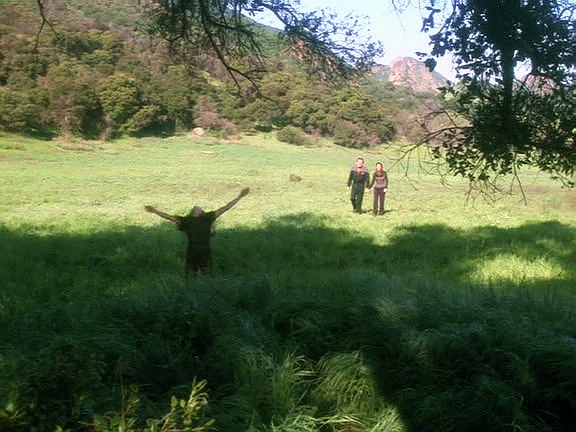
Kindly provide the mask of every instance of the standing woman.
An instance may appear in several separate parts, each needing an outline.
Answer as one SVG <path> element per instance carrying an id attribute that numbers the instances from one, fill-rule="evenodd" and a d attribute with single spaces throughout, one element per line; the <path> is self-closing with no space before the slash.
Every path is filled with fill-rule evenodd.
<path id="1" fill-rule="evenodd" d="M 370 175 L 364 164 L 364 158 L 358 157 L 355 164 L 350 171 L 347 184 L 348 188 L 351 192 L 351 196 L 350 197 L 354 212 L 358 213 L 362 213 L 362 205 L 364 190 L 368 188 Z"/>
<path id="2" fill-rule="evenodd" d="M 373 187 L 373 215 L 383 215 L 385 211 L 384 209 L 385 199 L 386 192 L 388 191 L 388 177 L 386 171 L 383 170 L 383 165 L 381 162 L 377 162 L 375 171 L 372 178 L 372 181 L 369 187 L 371 190 Z"/>

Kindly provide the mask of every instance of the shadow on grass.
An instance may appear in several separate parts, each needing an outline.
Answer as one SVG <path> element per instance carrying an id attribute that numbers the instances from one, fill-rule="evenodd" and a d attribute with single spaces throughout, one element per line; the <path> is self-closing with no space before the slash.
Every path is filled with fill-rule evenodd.
<path id="1" fill-rule="evenodd" d="M 529 264 L 543 258 L 563 275 L 558 281 L 572 283 L 576 280 L 576 229 L 557 222 L 532 223 L 509 229 L 490 226 L 463 231 L 443 225 L 410 225 L 392 232 L 385 246 L 376 245 L 370 236 L 360 236 L 345 229 L 328 228 L 320 217 L 309 214 L 298 214 L 271 220 L 255 230 L 233 229 L 216 230 L 213 243 L 217 272 L 224 275 L 302 271 L 371 271 L 388 275 L 419 274 L 426 278 L 459 284 L 474 282 L 472 277 L 477 269 L 495 259 L 506 258 Z M 31 226 L 18 233 L 0 227 L 0 276 L 6 284 L 32 287 L 44 284 L 50 288 L 80 285 L 122 284 L 165 274 L 182 275 L 185 246 L 184 236 L 166 223 L 152 228 L 127 227 L 114 231 L 91 234 L 64 234 L 35 236 Z"/>
<path id="2" fill-rule="evenodd" d="M 357 270 L 378 272 L 388 275 L 418 273 L 425 277 L 457 284 L 474 282 L 473 278 L 476 271 L 487 263 L 500 258 L 519 262 L 520 270 L 524 264 L 530 265 L 539 259 L 545 259 L 563 275 L 559 282 L 574 282 L 576 278 L 576 229 L 557 222 L 532 223 L 516 228 L 507 229 L 489 226 L 466 231 L 459 230 L 443 225 L 412 225 L 401 228 L 393 232 L 384 246 L 376 245 L 371 237 L 355 235 L 344 229 L 327 228 L 321 219 L 313 215 L 299 214 L 270 221 L 255 231 L 232 230 L 223 232 L 216 236 L 215 245 L 223 272 L 237 266 L 238 261 L 244 264 L 247 271 L 319 270 Z M 504 273 L 514 269 L 502 269 Z M 495 283 L 508 281 L 499 281 L 496 276 Z"/>
<path id="3" fill-rule="evenodd" d="M 32 393 L 35 406 L 43 406 L 43 419 L 58 411 L 78 412 L 73 396 L 62 400 L 61 394 L 88 395 L 91 401 L 106 393 L 120 374 L 125 382 L 143 387 L 149 401 L 189 384 L 196 377 L 208 380 L 215 395 L 230 399 L 239 383 L 235 363 L 238 345 L 277 353 L 289 346 L 314 363 L 333 353 L 361 352 L 382 397 L 395 406 L 407 431 L 444 430 L 509 430 L 512 423 L 535 430 L 567 430 L 575 420 L 576 380 L 576 330 L 563 326 L 570 319 L 538 316 L 543 307 L 530 310 L 534 297 L 516 301 L 489 291 L 470 292 L 464 301 L 454 291 L 465 287 L 478 267 L 505 254 L 527 262 L 544 258 L 564 275 L 554 281 L 526 282 L 528 290 L 551 284 L 557 289 L 574 289 L 576 253 L 574 249 L 575 228 L 553 222 L 528 224 L 512 229 L 486 227 L 464 232 L 442 225 L 406 226 L 392 233 L 385 247 L 345 229 L 328 228 L 322 218 L 307 213 L 269 220 L 257 230 L 218 229 L 213 241 L 218 271 L 214 278 L 202 278 L 188 286 L 181 281 L 184 247 L 183 235 L 166 224 L 146 229 L 135 227 L 90 235 L 40 236 L 0 229 L 0 277 L 4 285 L 0 298 L 1 349 L 27 361 L 0 364 L 5 376 L 16 377 L 20 391 L 17 402 L 25 404 Z M 318 411 L 330 416 L 329 403 Z M 273 414 L 261 412 L 263 420 L 271 421 Z M 269 281 L 285 286 L 276 291 Z"/>

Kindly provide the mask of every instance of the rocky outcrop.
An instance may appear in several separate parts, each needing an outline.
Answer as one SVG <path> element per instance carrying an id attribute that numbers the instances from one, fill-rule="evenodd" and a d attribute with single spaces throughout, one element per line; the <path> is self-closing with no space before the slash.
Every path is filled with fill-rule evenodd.
<path id="1" fill-rule="evenodd" d="M 431 72 L 424 63 L 413 58 L 407 57 L 400 57 L 393 60 L 389 66 L 376 66 L 373 70 L 374 75 L 380 75 L 387 81 L 392 83 L 397 86 L 407 87 L 416 93 L 438 93 L 438 88 L 446 83 L 447 79 L 437 72 Z"/>

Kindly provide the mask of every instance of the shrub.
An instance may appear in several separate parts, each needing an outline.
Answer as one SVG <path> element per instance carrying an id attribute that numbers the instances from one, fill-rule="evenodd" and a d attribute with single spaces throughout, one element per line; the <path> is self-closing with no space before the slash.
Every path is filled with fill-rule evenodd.
<path id="1" fill-rule="evenodd" d="M 225 135 L 232 135 L 238 133 L 238 128 L 235 124 L 228 120 L 221 117 L 217 113 L 208 111 L 206 112 L 202 112 L 199 117 L 195 121 L 196 125 L 207 130 L 221 132 Z"/>
<path id="2" fill-rule="evenodd" d="M 376 135 L 369 133 L 361 127 L 356 124 L 349 121 L 342 120 L 336 124 L 334 132 L 334 143 L 341 146 L 355 148 L 373 147 L 381 143 Z"/>
<path id="3" fill-rule="evenodd" d="M 311 137 L 298 128 L 293 126 L 287 126 L 277 132 L 277 139 L 282 142 L 303 146 L 311 145 L 312 143 Z"/>

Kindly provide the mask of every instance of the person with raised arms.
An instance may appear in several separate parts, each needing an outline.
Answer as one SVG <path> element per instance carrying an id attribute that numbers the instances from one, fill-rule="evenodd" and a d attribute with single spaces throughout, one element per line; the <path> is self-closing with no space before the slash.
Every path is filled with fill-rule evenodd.
<path id="1" fill-rule="evenodd" d="M 182 216 L 172 215 L 161 211 L 150 205 L 145 206 L 144 209 L 149 212 L 157 215 L 176 225 L 178 229 L 186 234 L 187 238 L 187 249 L 186 256 L 185 275 L 188 280 L 191 273 L 194 276 L 201 273 L 212 274 L 213 270 L 213 264 L 211 244 L 211 238 L 213 225 L 217 218 L 230 209 L 239 202 L 242 197 L 246 196 L 249 192 L 249 188 L 244 188 L 238 196 L 222 207 L 213 211 L 206 212 L 200 207 L 194 206 L 186 216 Z"/>

